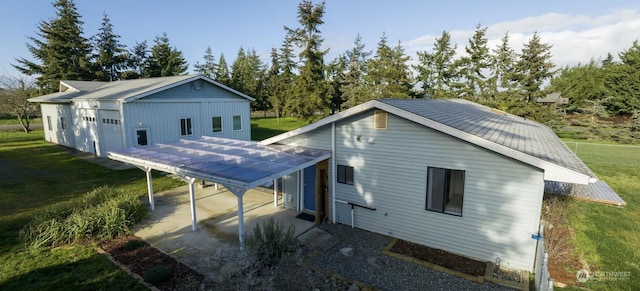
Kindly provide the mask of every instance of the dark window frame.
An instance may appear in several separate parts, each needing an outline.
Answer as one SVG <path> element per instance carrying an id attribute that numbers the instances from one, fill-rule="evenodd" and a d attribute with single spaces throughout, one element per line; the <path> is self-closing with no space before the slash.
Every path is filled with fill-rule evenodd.
<path id="1" fill-rule="evenodd" d="M 190 118 L 181 118 L 180 121 L 180 130 L 181 136 L 189 136 L 193 135 L 192 119 Z"/>
<path id="2" fill-rule="evenodd" d="M 235 115 L 233 116 L 232 117 L 232 127 L 234 131 L 238 131 L 242 130 L 242 115 Z M 236 118 L 240 119 L 239 120 L 238 124 L 238 127 L 236 127 Z"/>
<path id="3" fill-rule="evenodd" d="M 219 133 L 223 132 L 223 125 L 222 116 L 213 116 L 212 119 L 212 132 L 215 133 Z M 219 123 L 219 127 L 216 127 L 216 119 L 217 119 Z M 216 130 L 217 129 L 219 130 Z"/>
<path id="4" fill-rule="evenodd" d="M 433 212 L 442 213 L 455 216 L 462 216 L 463 211 L 464 199 L 465 178 L 466 170 L 451 169 L 438 167 L 427 167 L 427 174 L 425 210 Z M 451 181 L 454 175 L 454 182 Z M 455 187 L 460 189 L 452 189 Z M 456 192 L 462 192 L 459 194 Z"/>
<path id="5" fill-rule="evenodd" d="M 338 184 L 339 183 L 349 185 L 354 185 L 354 168 L 350 166 L 341 165 L 337 165 L 337 175 L 336 175 Z"/>

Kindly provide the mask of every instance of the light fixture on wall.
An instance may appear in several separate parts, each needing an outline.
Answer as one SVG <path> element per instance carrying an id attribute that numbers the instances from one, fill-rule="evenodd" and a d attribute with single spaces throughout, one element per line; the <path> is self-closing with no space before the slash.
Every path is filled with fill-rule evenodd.
<path id="1" fill-rule="evenodd" d="M 360 142 L 361 141 L 361 137 L 363 136 L 360 135 L 356 135 L 357 142 L 358 140 Z"/>
<path id="2" fill-rule="evenodd" d="M 369 137 L 367 141 L 368 141 L 369 144 L 373 144 L 375 139 L 373 138 L 375 137 Z"/>

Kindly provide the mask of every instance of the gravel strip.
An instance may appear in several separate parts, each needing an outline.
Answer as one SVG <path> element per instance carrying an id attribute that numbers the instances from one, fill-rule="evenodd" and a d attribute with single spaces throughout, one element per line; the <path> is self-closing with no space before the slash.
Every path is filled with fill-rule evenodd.
<path id="1" fill-rule="evenodd" d="M 433 270 L 423 266 L 382 254 L 383 249 L 391 242 L 392 238 L 345 225 L 325 223 L 320 228 L 337 237 L 339 242 L 334 246 L 309 261 L 313 266 L 332 273 L 339 274 L 350 279 L 364 283 L 381 290 L 514 290 L 509 288 L 489 282 L 481 284 L 455 276 Z M 343 248 L 353 248 L 352 253 L 347 257 L 339 251 Z"/>

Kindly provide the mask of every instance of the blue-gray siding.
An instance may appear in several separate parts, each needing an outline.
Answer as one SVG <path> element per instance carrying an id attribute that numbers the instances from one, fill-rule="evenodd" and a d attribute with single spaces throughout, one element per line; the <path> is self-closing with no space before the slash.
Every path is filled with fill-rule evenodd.
<path id="1" fill-rule="evenodd" d="M 533 265 L 536 241 L 530 238 L 538 229 L 544 182 L 542 171 L 393 115 L 389 113 L 387 129 L 373 129 L 373 110 L 337 121 L 336 127 L 336 150 L 334 155 L 337 165 L 354 166 L 354 185 L 336 184 L 336 199 L 375 207 L 375 211 L 359 208 L 355 209 L 355 226 L 364 229 L 445 250 L 481 260 L 495 261 L 498 256 L 504 266 L 530 270 Z M 465 184 L 462 217 L 425 211 L 427 169 L 431 166 L 465 171 Z M 280 143 L 324 147 L 328 139 L 330 148 L 330 125 L 317 130 L 287 139 Z M 351 209 L 348 205 L 336 203 L 336 222 L 351 224 Z"/>

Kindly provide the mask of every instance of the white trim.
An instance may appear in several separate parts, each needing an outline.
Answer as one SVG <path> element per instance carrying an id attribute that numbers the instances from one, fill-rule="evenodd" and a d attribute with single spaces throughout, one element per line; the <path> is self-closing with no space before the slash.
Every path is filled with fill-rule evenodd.
<path id="1" fill-rule="evenodd" d="M 306 133 L 328 124 L 333 123 L 344 118 L 355 115 L 374 108 L 384 110 L 395 115 L 425 126 L 470 143 L 530 165 L 544 170 L 544 179 L 554 181 L 581 184 L 588 184 L 593 182 L 595 178 L 527 154 L 493 142 L 480 137 L 412 113 L 384 103 L 376 100 L 373 100 L 353 107 L 345 111 L 338 113 L 314 123 L 292 131 L 287 132 L 259 142 L 262 145 L 267 145 L 275 143 L 291 137 Z"/>
<path id="2" fill-rule="evenodd" d="M 255 99 L 245 94 L 226 86 L 211 79 L 202 75 L 194 75 L 192 77 L 163 86 L 131 97 L 126 98 L 122 98 L 116 99 L 126 103 L 131 102 L 145 97 L 153 94 L 173 88 L 193 81 L 199 80 L 203 80 L 246 99 L 250 101 L 255 101 Z"/>

